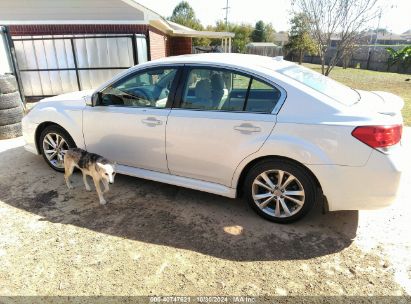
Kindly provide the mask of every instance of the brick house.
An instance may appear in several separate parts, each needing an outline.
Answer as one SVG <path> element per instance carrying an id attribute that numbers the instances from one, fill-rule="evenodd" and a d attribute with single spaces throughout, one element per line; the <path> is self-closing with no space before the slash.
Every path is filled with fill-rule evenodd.
<path id="1" fill-rule="evenodd" d="M 72 91 L 94 88 L 120 71 L 139 63 L 168 56 L 192 53 L 192 37 L 221 38 L 224 51 L 230 52 L 233 33 L 220 32 L 198 31 L 168 21 L 153 11 L 132 0 L 1 0 L 0 5 L 0 23 L 11 38 L 9 49 L 15 48 L 15 59 L 25 96 L 29 99 L 59 94 Z"/>

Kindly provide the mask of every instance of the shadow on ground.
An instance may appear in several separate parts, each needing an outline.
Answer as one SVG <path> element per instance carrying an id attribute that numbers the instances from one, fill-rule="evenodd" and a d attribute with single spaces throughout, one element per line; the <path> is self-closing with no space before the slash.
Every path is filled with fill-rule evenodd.
<path id="1" fill-rule="evenodd" d="M 358 211 L 336 212 L 323 215 L 318 207 L 301 221 L 290 225 L 279 225 L 268 222 L 259 217 L 240 199 L 235 200 L 201 192 L 125 176 L 117 176 L 115 183 L 106 197 L 109 202 L 107 206 L 99 206 L 96 191 L 86 192 L 79 172 L 72 175 L 74 190 L 67 190 L 63 180 L 63 175 L 50 169 L 41 158 L 25 151 L 21 146 L 0 153 L 0 200 L 14 207 L 25 210 L 41 217 L 39 220 L 78 226 L 102 233 L 138 241 L 184 249 L 224 259 L 240 261 L 261 261 L 306 259 L 331 254 L 342 250 L 350 245 L 356 234 L 358 222 Z"/>

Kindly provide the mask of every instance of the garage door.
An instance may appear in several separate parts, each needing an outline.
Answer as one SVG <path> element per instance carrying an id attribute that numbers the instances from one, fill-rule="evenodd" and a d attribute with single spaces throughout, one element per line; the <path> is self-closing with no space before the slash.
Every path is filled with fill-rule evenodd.
<path id="1" fill-rule="evenodd" d="M 18 37 L 12 37 L 15 46 L 17 60 L 26 99 L 35 99 L 80 90 L 93 89 L 120 72 L 136 64 L 147 61 L 147 50 L 146 39 L 144 35 L 131 34 L 127 35 L 78 35 Z"/>

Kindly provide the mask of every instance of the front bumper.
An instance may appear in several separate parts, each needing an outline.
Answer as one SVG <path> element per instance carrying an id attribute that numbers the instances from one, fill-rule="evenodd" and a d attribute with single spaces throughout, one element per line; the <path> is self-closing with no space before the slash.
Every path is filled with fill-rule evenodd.
<path id="1" fill-rule="evenodd" d="M 401 179 L 401 175 L 405 161 L 405 153 L 399 145 L 392 154 L 387 155 L 375 150 L 373 150 L 368 161 L 365 166 L 359 167 L 355 167 L 332 165 L 307 165 L 317 177 L 321 185 L 324 195 L 327 196 L 329 211 L 344 210 L 369 210 L 383 208 L 393 203 L 396 199 Z"/>
<path id="2" fill-rule="evenodd" d="M 35 141 L 35 133 L 38 126 L 38 124 L 31 121 L 27 115 L 22 119 L 22 127 L 23 137 L 26 143 L 24 147 L 25 149 L 26 150 L 30 152 L 38 155 L 39 154 Z"/>

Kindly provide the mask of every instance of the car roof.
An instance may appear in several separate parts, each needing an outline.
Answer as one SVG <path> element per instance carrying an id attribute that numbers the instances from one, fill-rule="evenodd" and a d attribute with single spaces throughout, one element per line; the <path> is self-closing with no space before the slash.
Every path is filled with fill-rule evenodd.
<path id="1" fill-rule="evenodd" d="M 254 69 L 258 70 L 261 68 L 267 68 L 271 70 L 278 70 L 287 66 L 294 65 L 294 63 L 284 60 L 283 60 L 282 56 L 272 57 L 248 54 L 228 53 L 204 53 L 200 54 L 195 54 L 175 56 L 167 57 L 151 61 L 147 64 L 156 64 L 160 63 L 163 64 L 208 64 L 227 65 L 234 66 L 246 69 Z"/>

